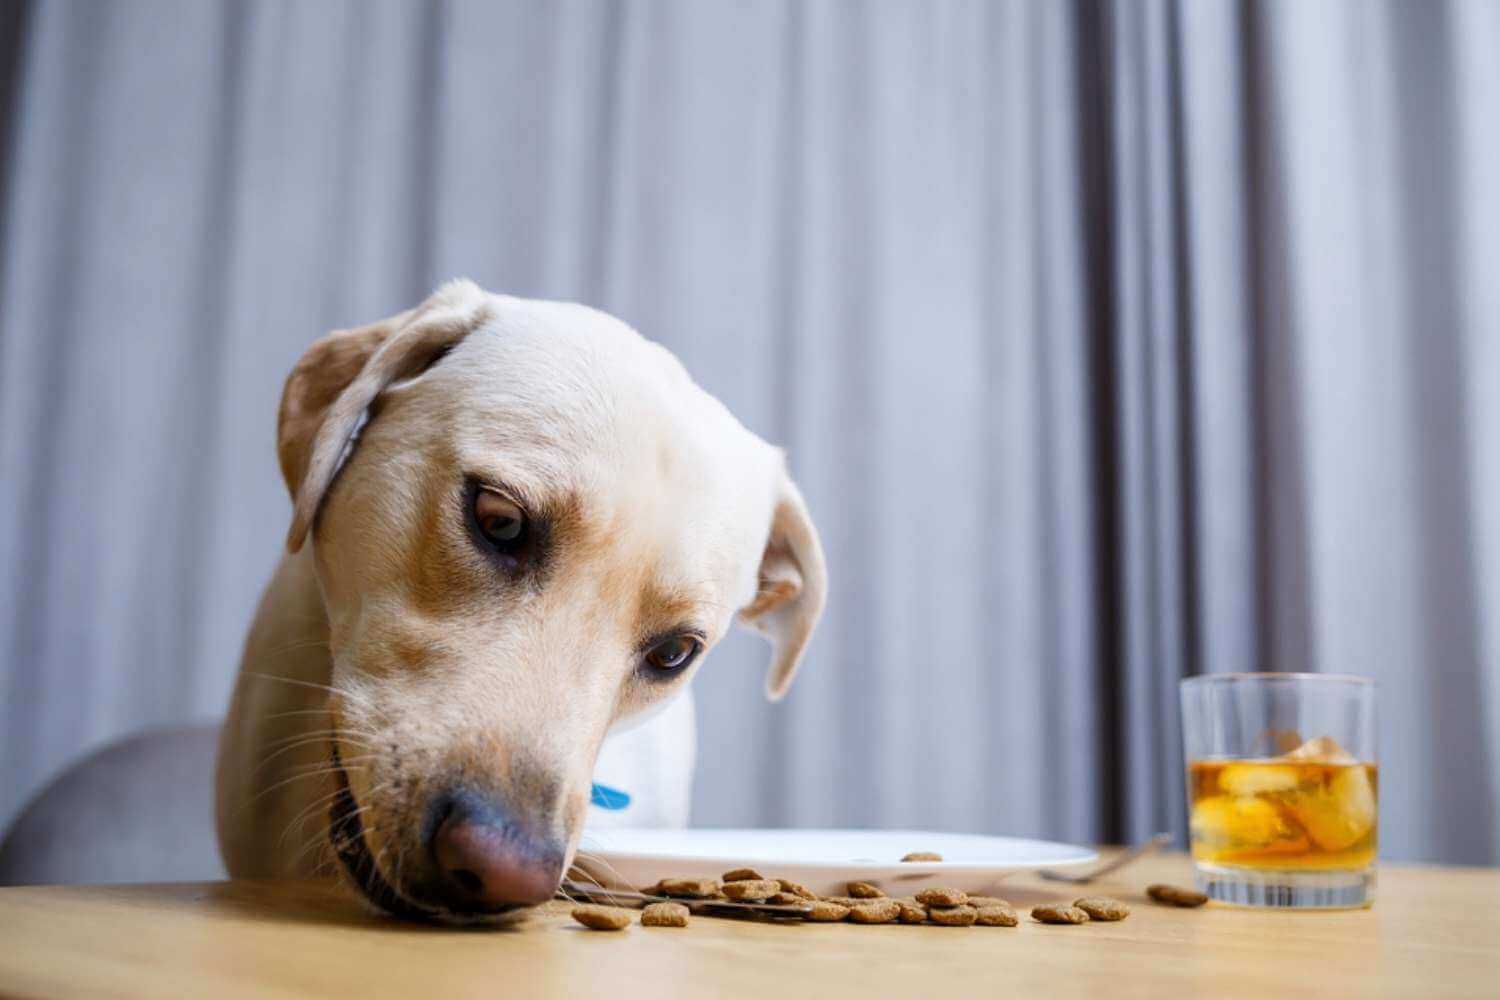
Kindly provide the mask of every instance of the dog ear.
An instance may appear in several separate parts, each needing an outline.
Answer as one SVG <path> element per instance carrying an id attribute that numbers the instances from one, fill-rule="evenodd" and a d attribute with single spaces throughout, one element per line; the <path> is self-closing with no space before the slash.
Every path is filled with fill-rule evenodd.
<path id="1" fill-rule="evenodd" d="M 419 374 L 485 319 L 485 293 L 469 281 L 452 281 L 417 308 L 357 329 L 334 331 L 310 346 L 287 379 L 279 408 L 278 431 L 278 459 L 295 508 L 286 543 L 289 551 L 297 552 L 304 543 L 323 498 L 332 483 L 367 410 L 381 392 L 396 381 Z"/>
<path id="2" fill-rule="evenodd" d="M 741 622 L 768 637 L 774 648 L 766 683 L 766 694 L 773 702 L 784 696 L 793 679 L 804 650 L 823 612 L 827 591 L 826 569 L 821 544 L 800 491 L 784 471 L 760 568 L 758 592 L 754 600 L 739 612 Z"/>

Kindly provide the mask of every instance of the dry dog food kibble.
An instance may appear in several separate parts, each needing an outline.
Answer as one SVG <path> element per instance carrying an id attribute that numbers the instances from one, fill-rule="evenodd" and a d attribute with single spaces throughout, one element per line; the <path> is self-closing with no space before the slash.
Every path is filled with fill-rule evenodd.
<path id="1" fill-rule="evenodd" d="M 1018 917 L 1015 911 L 1007 905 L 988 905 L 978 907 L 976 913 L 976 924 L 983 926 L 991 926 L 1014 927 L 1018 925 Z"/>
<path id="2" fill-rule="evenodd" d="M 1085 897 L 1075 900 L 1073 905 L 1087 913 L 1091 920 L 1100 921 L 1117 921 L 1126 918 L 1130 912 L 1129 906 L 1120 901 L 1104 897 Z"/>
<path id="3" fill-rule="evenodd" d="M 928 910 L 928 918 L 932 923 L 945 926 L 971 926 L 976 922 L 978 911 L 974 907 L 966 905 L 946 907 L 931 906 Z"/>
<path id="4" fill-rule="evenodd" d="M 760 880 L 764 877 L 755 870 L 751 868 L 739 868 L 724 873 L 721 877 L 721 881 L 725 882 L 753 880 Z"/>
<path id="5" fill-rule="evenodd" d="M 904 924 L 921 924 L 929 917 L 927 909 L 911 899 L 897 899 L 899 910 L 898 920 Z"/>
<path id="6" fill-rule="evenodd" d="M 839 922 L 849 917 L 851 911 L 849 907 L 836 903 L 824 900 L 817 900 L 810 903 L 811 909 L 806 919 L 815 922 Z"/>
<path id="7" fill-rule="evenodd" d="M 647 894 L 697 900 L 730 900 L 800 908 L 807 922 L 837 922 L 953 926 L 1018 927 L 1020 920 L 1016 909 L 1004 898 L 969 894 L 956 888 L 934 887 L 893 899 L 875 885 L 861 880 L 847 883 L 848 896 L 819 896 L 806 886 L 788 879 L 763 877 L 755 869 L 744 867 L 725 872 L 722 881 L 710 878 L 667 878 L 641 891 Z M 1126 919 L 1132 910 L 1122 900 L 1092 895 L 1072 902 L 1036 905 L 1030 912 L 1035 921 L 1047 924 L 1074 925 L 1095 921 L 1108 922 Z M 591 929 L 620 930 L 630 923 L 630 910 L 615 906 L 580 905 L 571 910 L 575 920 Z M 675 902 L 655 902 L 646 906 L 640 917 L 641 925 L 656 927 L 687 927 L 691 912 L 689 906 Z M 1209 899 L 1201 892 L 1157 883 L 1146 890 L 1150 898 L 1160 904 L 1182 907 L 1202 906 Z M 942 857 L 928 852 L 912 852 L 902 861 L 940 861 Z"/>
<path id="8" fill-rule="evenodd" d="M 848 917 L 851 922 L 865 924 L 881 924 L 893 922 L 899 917 L 900 907 L 896 901 L 888 898 L 880 898 L 866 901 L 851 908 Z"/>
<path id="9" fill-rule="evenodd" d="M 663 879 L 646 894 L 670 896 L 682 898 L 711 898 L 719 895 L 720 883 L 715 879 L 671 878 L 673 879 Z"/>
<path id="10" fill-rule="evenodd" d="M 968 899 L 969 904 L 980 908 L 997 906 L 1010 908 L 1011 904 L 1006 900 L 998 897 L 970 895 Z"/>
<path id="11" fill-rule="evenodd" d="M 818 898 L 811 890 L 805 886 L 790 880 L 784 879 L 777 879 L 780 889 L 784 892 L 798 896 L 808 900 L 812 900 Z"/>
<path id="12" fill-rule="evenodd" d="M 1031 912 L 1032 917 L 1041 922 L 1051 924 L 1082 924 L 1089 920 L 1088 914 L 1083 910 L 1074 906 L 1050 904 L 1052 905 L 1039 905 L 1033 908 Z"/>
<path id="13" fill-rule="evenodd" d="M 943 859 L 940 854 L 932 852 L 912 852 L 907 854 L 899 860 L 903 863 L 914 862 L 941 862 Z"/>
<path id="14" fill-rule="evenodd" d="M 1196 907 L 1204 904 L 1209 900 L 1206 895 L 1198 891 L 1162 884 L 1155 884 L 1147 887 L 1147 894 L 1153 900 L 1159 903 L 1180 907 Z"/>
<path id="15" fill-rule="evenodd" d="M 687 927 L 689 918 L 689 909 L 685 904 L 670 902 L 648 904 L 642 912 L 640 922 L 643 926 L 664 927 Z"/>
<path id="16" fill-rule="evenodd" d="M 573 908 L 571 914 L 574 919 L 586 927 L 596 930 L 621 930 L 631 922 L 631 911 L 618 907 L 595 905 L 581 905 Z"/>
<path id="17" fill-rule="evenodd" d="M 758 880 L 741 880 L 724 882 L 722 886 L 722 892 L 728 898 L 735 901 L 762 902 L 779 891 L 779 884 L 772 880 Z"/>
<path id="18" fill-rule="evenodd" d="M 930 888 L 918 892 L 915 897 L 917 902 L 929 907 L 953 907 L 966 904 L 969 899 L 968 895 L 960 890 L 949 888 Z"/>

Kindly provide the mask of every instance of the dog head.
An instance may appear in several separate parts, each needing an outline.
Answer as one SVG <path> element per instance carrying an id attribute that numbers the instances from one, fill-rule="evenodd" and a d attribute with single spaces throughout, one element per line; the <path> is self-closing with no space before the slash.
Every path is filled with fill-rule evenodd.
<path id="1" fill-rule="evenodd" d="M 416 309 L 363 328 L 333 333 L 311 347 L 288 379 L 280 411 L 278 457 L 295 506 L 288 548 L 311 544 L 331 628 L 334 746 L 341 782 L 331 835 L 345 865 L 371 900 L 388 909 L 443 916 L 501 913 L 551 897 L 577 846 L 599 744 L 611 727 L 663 703 L 682 688 L 735 619 L 767 634 L 774 646 L 766 686 L 771 699 L 785 693 L 823 606 L 826 584 L 820 543 L 780 452 L 749 432 L 693 381 L 673 356 L 612 317 L 582 306 L 490 295 L 468 282 L 453 282 Z"/>

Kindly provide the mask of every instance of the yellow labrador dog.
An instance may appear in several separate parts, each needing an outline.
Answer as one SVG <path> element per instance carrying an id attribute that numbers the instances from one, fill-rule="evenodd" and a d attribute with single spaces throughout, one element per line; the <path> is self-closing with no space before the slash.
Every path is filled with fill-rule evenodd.
<path id="1" fill-rule="evenodd" d="M 766 688 L 773 700 L 785 692 L 823 607 L 827 585 L 820 542 L 780 452 L 752 434 L 695 383 L 672 355 L 608 315 L 577 305 L 505 297 L 458 280 L 417 308 L 370 326 L 332 333 L 309 348 L 286 382 L 279 415 L 278 460 L 295 505 L 287 548 L 252 625 L 219 751 L 217 818 L 222 855 L 232 876 L 305 876 L 328 871 L 331 858 L 370 903 L 397 915 L 457 920 L 494 918 L 549 899 L 576 853 L 601 746 L 612 733 L 660 712 L 615 769 L 685 800 L 692 750 L 691 711 L 664 710 L 736 618 L 769 636 L 774 648 Z"/>

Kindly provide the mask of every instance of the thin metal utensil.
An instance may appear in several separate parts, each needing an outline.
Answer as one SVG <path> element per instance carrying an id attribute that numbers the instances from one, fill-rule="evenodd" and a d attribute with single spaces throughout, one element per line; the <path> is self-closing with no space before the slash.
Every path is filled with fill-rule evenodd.
<path id="1" fill-rule="evenodd" d="M 1154 851 L 1169 845 L 1173 840 L 1173 834 L 1164 832 L 1155 835 L 1147 841 L 1128 850 L 1087 873 L 1077 874 L 1046 870 L 1037 871 L 1040 877 L 1049 880 L 1077 884 L 1088 883 L 1125 866 Z"/>
<path id="2" fill-rule="evenodd" d="M 560 888 L 561 893 L 570 897 L 587 899 L 592 902 L 612 903 L 617 901 L 640 902 L 674 902 L 686 905 L 692 913 L 708 910 L 724 910 L 761 913 L 774 916 L 801 918 L 812 912 L 809 904 L 771 904 L 712 899 L 688 899 L 654 895 L 628 890 L 611 889 L 572 881 L 564 881 Z"/>

